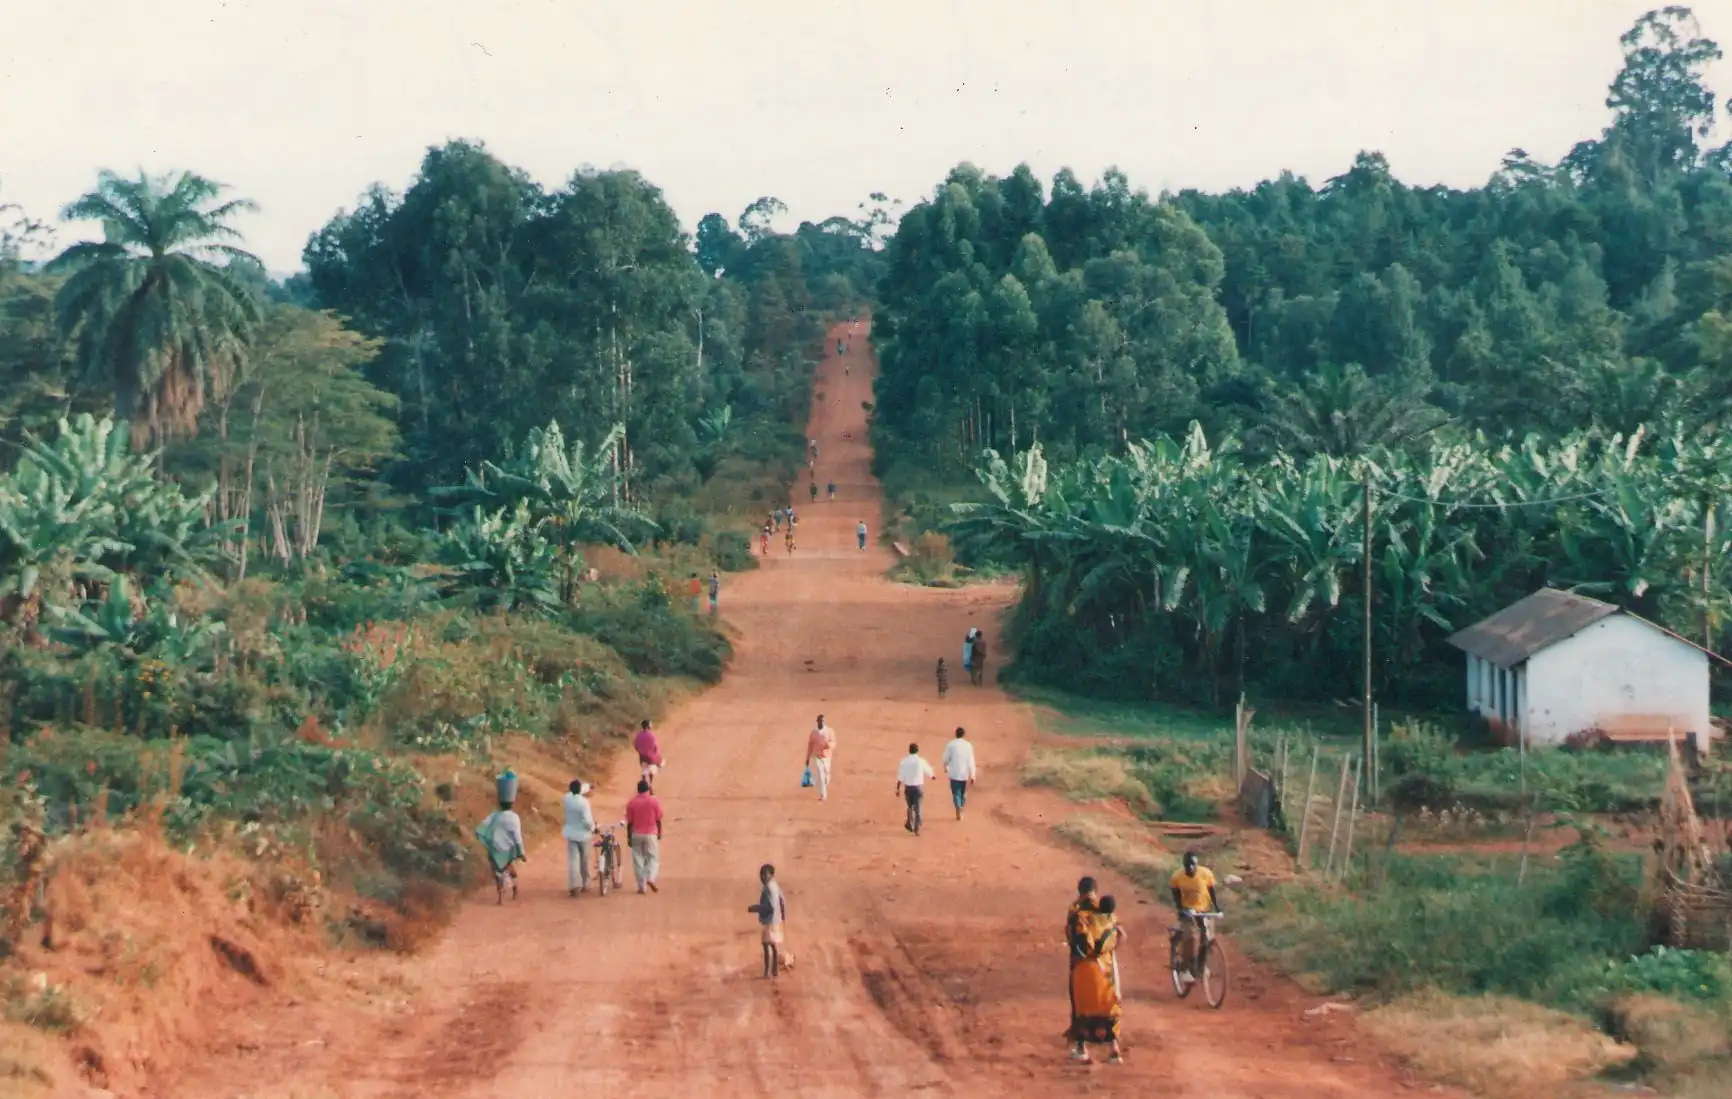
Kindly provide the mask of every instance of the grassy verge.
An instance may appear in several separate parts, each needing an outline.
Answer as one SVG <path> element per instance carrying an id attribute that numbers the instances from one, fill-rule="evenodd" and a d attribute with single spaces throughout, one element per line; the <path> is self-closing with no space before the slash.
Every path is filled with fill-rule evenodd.
<path id="1" fill-rule="evenodd" d="M 1245 890 L 1238 944 L 1317 990 L 1364 1001 L 1366 1032 L 1427 1075 L 1495 1097 L 1562 1094 L 1585 1078 L 1612 1074 L 1680 1096 L 1720 1095 L 1732 1073 L 1732 958 L 1705 952 L 1651 949 L 1646 857 L 1641 850 L 1615 850 L 1599 841 L 1590 815 L 1569 816 L 1584 838 L 1558 852 L 1547 846 L 1525 861 L 1506 844 L 1446 853 L 1386 852 L 1368 824 L 1344 881 L 1281 873 Z M 1133 813 L 1085 812 L 1059 823 L 1058 834 L 1145 886 L 1162 891 L 1175 848 L 1139 818 L 1204 819 L 1230 815 L 1231 717 L 1079 699 L 1054 692 L 1024 690 L 1047 742 L 1031 754 L 1023 778 L 1084 803 L 1118 802 Z M 1424 778 L 1447 808 L 1408 817 L 1406 836 L 1420 838 L 1476 821 L 1459 839 L 1488 838 L 1481 816 L 1462 802 L 1509 808 L 1518 803 L 1523 776 L 1515 752 L 1463 752 L 1433 728 L 1405 724 L 1391 743 L 1391 757 Z M 1661 781 L 1658 759 L 1638 753 L 1530 752 L 1525 770 L 1528 793 L 1562 813 L 1622 813 L 1650 803 Z M 1281 713 L 1252 736 L 1254 756 L 1269 760 L 1272 737 L 1317 749 L 1335 765 L 1357 747 L 1356 731 Z M 1234 855 L 1203 842 L 1216 869 L 1234 865 Z"/>
<path id="2" fill-rule="evenodd" d="M 881 463 L 878 472 L 885 496 L 885 537 L 909 547 L 910 556 L 899 561 L 889 576 L 901 582 L 937 587 L 955 587 L 969 582 L 993 580 L 1013 574 L 999 563 L 986 560 L 960 560 L 944 531 L 952 517 L 951 504 L 985 500 L 984 489 L 968 471 L 935 471 L 922 462 L 892 459 Z"/>

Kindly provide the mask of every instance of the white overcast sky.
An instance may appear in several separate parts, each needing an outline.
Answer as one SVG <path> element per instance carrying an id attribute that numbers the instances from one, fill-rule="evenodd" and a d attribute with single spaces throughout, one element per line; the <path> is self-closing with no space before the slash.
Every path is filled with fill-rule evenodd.
<path id="1" fill-rule="evenodd" d="M 46 218 L 93 183 L 97 169 L 198 170 L 262 205 L 238 225 L 274 272 L 296 270 L 306 238 L 374 181 L 404 189 L 428 145 L 467 136 L 551 186 L 582 165 L 635 167 L 662 188 L 688 228 L 712 208 L 732 217 L 760 194 L 783 198 L 796 220 L 850 213 L 874 189 L 913 203 L 964 159 L 1000 175 L 1026 159 L 1043 179 L 1067 164 L 1089 181 L 1115 163 L 1148 190 L 1248 186 L 1287 167 L 1318 181 L 1343 171 L 1359 149 L 1381 149 L 1405 181 L 1480 184 L 1513 145 L 1551 161 L 1605 125 L 1604 91 L 1619 65 L 1618 35 L 1655 0 L 879 0 L 613 0 L 0 0 L 0 198 Z M 1695 3 L 1706 35 L 1732 48 L 1732 0 Z M 1721 103 L 1732 94 L 1732 62 L 1710 75 Z M 61 227 L 60 246 L 90 231 Z"/>

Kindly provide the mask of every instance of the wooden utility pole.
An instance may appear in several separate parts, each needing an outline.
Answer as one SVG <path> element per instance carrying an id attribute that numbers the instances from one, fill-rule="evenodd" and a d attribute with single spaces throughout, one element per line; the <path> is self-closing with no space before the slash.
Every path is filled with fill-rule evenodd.
<path id="1" fill-rule="evenodd" d="M 1363 472 L 1363 519 L 1362 542 L 1363 572 L 1363 680 L 1362 684 L 1363 742 L 1362 757 L 1368 760 L 1374 758 L 1375 746 L 1375 731 L 1373 709 L 1373 644 L 1372 485 L 1370 460 L 1366 459 Z"/>

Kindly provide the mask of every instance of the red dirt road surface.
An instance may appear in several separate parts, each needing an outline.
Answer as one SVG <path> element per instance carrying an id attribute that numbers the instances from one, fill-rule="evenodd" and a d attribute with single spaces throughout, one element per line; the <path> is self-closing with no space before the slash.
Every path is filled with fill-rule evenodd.
<path id="1" fill-rule="evenodd" d="M 467 902 L 443 940 L 407 968 L 414 987 L 395 995 L 375 987 L 352 1003 L 279 1003 L 234 1024 L 194 1070 L 156 1081 L 153 1096 L 198 1097 L 679 1097 L 1038 1096 L 1052 1094 L 1206 1096 L 1216 1099 L 1379 1099 L 1419 1088 L 1357 1037 L 1347 1016 L 1302 1017 L 1318 1000 L 1233 953 L 1235 987 L 1223 1011 L 1173 999 L 1163 969 L 1168 908 L 1049 835 L 1063 803 L 1017 785 L 1018 767 L 1035 735 L 1029 714 L 994 687 L 971 688 L 959 668 L 962 634 L 977 624 L 996 642 L 998 613 L 1015 595 L 1008 586 L 941 591 L 891 583 L 863 410 L 874 374 L 863 323 L 836 330 L 852 341 L 846 362 L 829 356 L 819 372 L 810 435 L 819 441 L 818 482 L 837 481 L 838 500 L 808 505 L 804 480 L 795 489 L 800 546 L 790 559 L 777 536 L 764 569 L 725 581 L 720 609 L 740 637 L 726 681 L 672 714 L 661 730 L 668 765 L 657 785 L 667 813 L 660 895 L 614 894 L 568 899 L 558 844 L 534 849 L 517 902 L 496 907 L 491 889 Z M 1120 898 L 1127 930 L 1125 1064 L 1067 1065 L 1064 918 L 1077 878 L 1090 872 Z M 967 726 L 982 768 L 966 821 L 954 822 L 942 778 L 930 789 L 924 834 L 906 833 L 894 766 L 912 739 L 934 766 L 956 725 Z M 774 985 L 762 979 L 754 904 L 760 863 L 775 863 L 787 894 L 794 969 Z M 829 802 L 799 787 L 806 734 L 821 711 L 839 736 Z M 617 820 L 637 770 L 625 756 L 594 796 L 599 820 Z M 949 698 L 937 699 L 932 665 L 942 655 L 952 668 Z M 855 548 L 854 525 L 865 518 L 873 533 L 864 554 Z"/>

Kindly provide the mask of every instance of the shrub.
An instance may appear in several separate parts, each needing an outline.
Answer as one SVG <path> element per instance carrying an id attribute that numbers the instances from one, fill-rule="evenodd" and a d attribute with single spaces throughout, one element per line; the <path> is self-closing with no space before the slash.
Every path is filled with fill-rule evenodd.
<path id="1" fill-rule="evenodd" d="M 706 620 L 695 617 L 675 606 L 659 576 L 652 575 L 641 582 L 612 588 L 593 586 L 587 590 L 582 606 L 571 615 L 571 626 L 598 639 L 616 651 L 635 674 L 659 676 L 684 676 L 710 683 L 719 681 L 732 646 Z"/>
<path id="2" fill-rule="evenodd" d="M 748 571 L 760 567 L 758 558 L 752 551 L 750 535 L 745 532 L 729 530 L 716 533 L 712 543 L 712 552 L 717 568 L 723 571 L 734 572 Z"/>
<path id="3" fill-rule="evenodd" d="M 948 540 L 944 534 L 928 530 L 917 536 L 910 547 L 910 555 L 901 565 L 899 571 L 921 583 L 931 585 L 947 584 L 953 580 L 956 566 L 955 558 Z"/>
<path id="4" fill-rule="evenodd" d="M 1384 757 L 1390 773 L 1389 797 L 1399 812 L 1424 808 L 1440 809 L 1454 804 L 1457 772 L 1454 744 L 1447 735 L 1434 727 L 1423 723 L 1407 723 L 1394 726 Z"/>
<path id="5" fill-rule="evenodd" d="M 1394 857 L 1383 889 L 1364 897 L 1345 896 L 1297 884 L 1277 889 L 1261 913 L 1259 936 L 1297 968 L 1320 975 L 1331 987 L 1401 992 L 1431 987 L 1458 994 L 1502 993 L 1567 1007 L 1581 1003 L 1584 980 L 1603 970 L 1609 960 L 1627 958 L 1643 950 L 1646 938 L 1640 912 L 1631 902 L 1640 877 L 1640 860 L 1573 852 L 1564 866 L 1531 870 L 1525 886 L 1516 885 L 1513 861 L 1503 858 L 1480 862 L 1448 857 Z"/>
<path id="6" fill-rule="evenodd" d="M 1608 1030 L 1621 1040 L 1638 1048 L 1644 1061 L 1657 1068 L 1673 1068 L 1690 1065 L 1700 1061 L 1732 1055 L 1732 1031 L 1724 1018 L 1719 1018 L 1699 1007 L 1649 993 L 1638 993 L 1620 998 L 1609 1005 L 1606 1016 Z"/>

